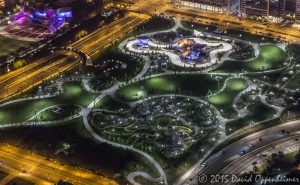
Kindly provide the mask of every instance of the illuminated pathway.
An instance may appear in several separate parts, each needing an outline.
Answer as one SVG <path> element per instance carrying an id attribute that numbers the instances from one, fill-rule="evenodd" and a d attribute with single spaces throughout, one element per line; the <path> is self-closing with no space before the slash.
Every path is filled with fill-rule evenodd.
<path id="1" fill-rule="evenodd" d="M 217 49 L 213 49 L 209 54 L 209 62 L 205 63 L 192 64 L 190 63 L 184 62 L 181 60 L 179 55 L 172 52 L 163 48 L 167 47 L 166 45 L 162 45 L 153 43 L 154 42 L 149 41 L 149 47 L 159 48 L 157 49 L 147 49 L 149 48 L 143 49 L 138 49 L 134 47 L 136 40 L 130 40 L 125 47 L 126 47 L 132 52 L 145 54 L 143 53 L 151 53 L 153 52 L 162 53 L 168 56 L 173 64 L 182 67 L 195 67 L 197 68 L 208 67 L 212 65 L 217 63 L 221 63 L 225 61 L 226 57 L 223 57 L 220 62 L 218 62 L 217 55 L 222 52 L 227 52 L 230 54 L 230 52 L 233 48 L 233 46 L 232 45 L 225 42 L 208 42 L 200 38 L 194 38 L 192 37 L 188 39 L 190 39 L 194 40 L 197 44 L 202 44 L 213 47 L 222 47 Z M 174 47 L 178 44 L 176 43 L 175 43 L 170 46 Z"/>
<path id="2" fill-rule="evenodd" d="M 80 40 L 75 43 L 70 45 L 70 47 L 76 48 L 89 55 L 92 55 L 96 53 L 100 50 L 110 45 L 112 41 L 117 39 L 125 33 L 130 31 L 134 27 L 147 19 L 148 18 L 138 15 L 132 14 L 114 22 L 109 26 L 101 28 L 95 32 Z M 110 95 L 113 97 L 115 93 L 119 88 L 123 83 L 119 82 L 110 88 L 100 92 L 103 93 L 95 99 L 89 106 L 85 108 L 81 111 L 80 116 L 83 116 L 84 125 L 94 138 L 101 142 L 105 142 L 114 146 L 133 151 L 143 156 L 153 164 L 156 169 L 159 173 L 159 177 L 152 177 L 146 173 L 141 171 L 135 172 L 130 173 L 127 178 L 130 182 L 134 184 L 138 184 L 134 178 L 138 176 L 141 176 L 154 183 L 158 183 L 162 182 L 167 185 L 167 178 L 164 171 L 160 165 L 153 157 L 146 153 L 133 147 L 124 145 L 109 141 L 99 136 L 93 129 L 88 121 L 88 116 L 92 109 L 95 104 L 103 99 L 106 95 Z M 8 83 L 8 86 L 12 88 L 18 84 L 22 83 L 24 82 L 17 77 L 24 72 L 20 72 L 11 73 L 6 77 L 2 79 L 0 78 L 0 84 Z M 129 84 L 140 80 L 146 73 L 150 65 L 151 61 L 147 60 L 147 57 L 143 56 L 146 61 L 143 69 L 137 76 L 133 78 Z M 196 71 L 194 72 L 186 72 L 190 74 L 194 73 L 197 74 L 206 74 L 211 75 L 216 74 L 221 75 L 228 76 L 228 73 L 210 73 L 206 71 Z M 185 175 L 181 182 L 184 182 L 193 175 L 195 175 L 194 171 L 189 170 Z M 165 75 L 172 72 L 167 72 L 151 76 Z M 195 163 L 195 169 L 199 169 L 199 163 Z M 27 172 L 32 176 L 35 176 L 35 170 L 31 175 L 31 170 Z M 68 178 L 73 178 L 73 174 L 67 174 Z M 203 40 L 198 38 L 193 38 L 198 40 L 199 42 L 203 42 Z M 47 122 L 40 122 L 39 125 L 47 124 Z M 210 58 L 214 59 L 213 54 Z M 224 83 L 224 88 L 226 87 L 226 83 Z M 88 83 L 84 83 L 86 88 L 87 84 Z M 42 162 L 47 163 L 47 160 Z M 241 78 L 244 76 L 237 76 Z M 79 61 L 75 64 L 78 65 Z M 73 56 L 76 56 L 71 52 Z M 61 63 L 65 63 L 62 60 Z M 39 71 L 35 72 L 39 74 Z M 34 168 L 39 168 L 35 166 Z M 185 72 L 182 72 L 183 75 Z M 91 184 L 86 182 L 84 183 Z M 149 76 L 146 78 L 150 78 Z M 1 156 L 1 150 L 0 153 Z"/>

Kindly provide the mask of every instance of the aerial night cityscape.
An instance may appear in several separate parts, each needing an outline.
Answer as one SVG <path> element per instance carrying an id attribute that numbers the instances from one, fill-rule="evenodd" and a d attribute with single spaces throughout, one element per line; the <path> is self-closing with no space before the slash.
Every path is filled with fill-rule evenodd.
<path id="1" fill-rule="evenodd" d="M 0 0 L 0 185 L 284 185 L 300 185 L 300 0 Z"/>

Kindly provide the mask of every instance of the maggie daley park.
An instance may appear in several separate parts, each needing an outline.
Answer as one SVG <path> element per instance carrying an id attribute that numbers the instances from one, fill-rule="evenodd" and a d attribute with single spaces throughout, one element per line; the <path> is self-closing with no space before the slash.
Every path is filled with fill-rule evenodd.
<path id="1" fill-rule="evenodd" d="M 300 185 L 300 0 L 295 0 L 184 0 L 160 1 L 102 0 L 42 1 L 28 0 L 24 1 L 0 0 L 0 185 L 11 185 L 181 185 Z"/>

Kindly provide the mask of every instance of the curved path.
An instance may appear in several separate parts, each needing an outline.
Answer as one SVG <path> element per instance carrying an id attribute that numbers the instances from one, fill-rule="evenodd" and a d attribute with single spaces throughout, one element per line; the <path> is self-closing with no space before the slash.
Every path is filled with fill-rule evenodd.
<path id="1" fill-rule="evenodd" d="M 194 67 L 199 68 L 208 67 L 218 62 L 218 54 L 224 52 L 228 52 L 232 50 L 233 46 L 232 45 L 225 42 L 209 42 L 200 38 L 192 37 L 188 38 L 193 40 L 198 44 L 203 44 L 212 47 L 222 47 L 217 49 L 213 49 L 209 54 L 209 62 L 205 63 L 195 64 L 185 63 L 181 60 L 179 55 L 174 53 L 169 50 L 166 49 L 166 47 L 169 47 L 169 45 L 163 45 L 154 43 L 151 41 L 149 41 L 149 46 L 158 49 L 152 49 L 148 48 L 144 49 L 137 49 L 134 45 L 136 44 L 136 40 L 130 40 L 126 45 L 127 49 L 132 52 L 137 53 L 145 54 L 148 53 L 161 53 L 167 55 L 170 59 L 173 64 L 177 66 L 184 67 Z M 175 47 L 178 43 L 175 43 L 171 45 L 170 46 Z"/>
<path id="2" fill-rule="evenodd" d="M 144 172 L 135 172 L 128 174 L 127 179 L 134 185 L 140 184 L 135 181 L 135 177 L 140 176 L 154 183 L 158 183 L 162 182 L 167 185 L 167 178 L 163 170 L 157 161 L 147 153 L 132 147 L 112 142 L 100 137 L 92 128 L 88 121 L 88 116 L 91 111 L 93 111 L 94 105 L 107 95 L 110 95 L 114 100 L 121 101 L 116 98 L 115 93 L 122 85 L 128 85 L 123 82 L 118 82 L 108 89 L 101 91 L 95 91 L 88 86 L 87 79 L 82 81 L 85 89 L 90 92 L 97 93 L 102 93 L 86 108 L 81 108 L 82 110 L 79 115 L 72 116 L 65 119 L 49 122 L 28 122 L 2 125 L 0 128 L 4 128 L 22 126 L 57 124 L 61 122 L 68 121 L 76 118 L 82 116 L 83 118 L 84 125 L 94 138 L 101 142 L 104 142 L 114 146 L 135 152 L 143 156 L 152 163 L 159 173 L 159 177 L 155 178 Z M 228 59 L 230 52 L 227 52 L 218 62 L 217 55 L 220 52 L 229 51 L 234 47 L 230 44 L 222 41 L 216 43 L 214 42 L 209 42 L 203 39 L 192 37 L 196 42 L 213 46 L 222 46 L 222 48 L 214 50 L 210 53 L 211 63 L 219 63 Z M 145 62 L 144 66 L 140 73 L 136 75 L 133 79 L 128 82 L 128 84 L 144 79 L 160 76 L 174 74 L 174 72 L 166 71 L 162 73 L 144 77 L 152 63 L 146 55 L 142 55 Z M 150 52 L 162 53 L 166 54 L 173 60 L 175 65 L 187 67 L 187 64 L 182 64 L 178 55 L 177 55 L 164 49 L 165 45 L 161 45 L 151 42 L 150 44 L 161 49 L 162 50 L 153 50 Z M 245 78 L 238 75 L 234 75 L 227 73 L 210 73 L 208 69 L 203 71 L 185 72 L 180 72 L 176 74 L 203 74 L 229 76 Z M 129 52 L 136 52 L 133 46 L 134 42 L 132 41 L 133 37 L 124 41 L 119 45 L 119 49 L 124 52 L 128 52 L 126 49 L 127 45 L 129 48 Z M 217 116 L 220 121 L 220 128 L 223 129 L 222 136 L 219 143 L 226 138 L 224 128 L 225 124 L 228 120 L 222 117 L 219 111 L 213 106 L 209 104 L 216 112 Z M 177 182 L 184 182 L 189 176 L 197 171 L 201 163 L 201 159 Z M 175 20 L 175 27 L 161 32 L 168 32 L 174 30 L 182 26 L 178 20 Z M 178 96 L 187 97 L 208 105 L 208 102 L 204 101 L 197 97 L 179 95 L 175 95 Z M 282 109 L 269 104 L 266 100 L 262 102 L 277 110 L 277 115 L 282 114 Z M 0 107 L 14 102 L 30 100 L 29 98 L 23 98 L 25 99 L 14 100 L 8 103 L 0 105 Z M 264 72 L 265 73 L 272 72 L 285 69 L 286 67 L 281 68 Z M 249 85 L 247 89 L 241 93 L 245 92 L 255 87 L 254 85 Z M 242 94 L 239 94 L 234 101 L 236 103 Z M 47 96 L 33 97 L 30 99 L 40 98 L 46 98 Z M 160 32 L 152 32 L 154 33 L 142 34 L 145 35 L 149 35 L 158 33 Z M 139 102 L 133 102 L 129 105 L 134 106 Z M 171 96 L 169 95 L 163 95 L 159 96 L 154 96 L 150 98 L 166 96 Z M 138 50 L 138 53 L 143 53 L 142 50 Z M 252 74 L 258 73 L 262 73 L 260 72 L 255 72 Z M 219 158 L 214 155 L 209 160 L 213 157 Z M 266 99 L 262 95 L 263 100 Z M 244 145 L 243 140 L 242 138 L 242 144 Z M 206 157 L 209 153 L 207 151 Z M 250 74 L 249 72 L 244 74 Z M 243 110 L 237 110 L 238 112 Z M 242 114 L 246 116 L 246 113 Z"/>
<path id="3" fill-rule="evenodd" d="M 142 151 L 132 147 L 124 145 L 109 141 L 105 139 L 100 137 L 93 129 L 90 125 L 88 121 L 88 115 L 91 110 L 89 109 L 85 109 L 83 112 L 83 119 L 84 125 L 85 127 L 94 138 L 101 142 L 103 142 L 111 145 L 115 147 L 121 148 L 126 150 L 130 150 L 139 154 L 143 156 L 153 164 L 160 174 L 160 177 L 156 178 L 151 177 L 151 176 L 144 172 L 133 172 L 128 175 L 127 178 L 132 184 L 136 185 L 140 184 L 133 179 L 137 176 L 141 176 L 150 181 L 159 183 L 162 182 L 165 184 L 167 184 L 167 179 L 165 174 L 163 170 L 156 160 L 148 154 Z"/>

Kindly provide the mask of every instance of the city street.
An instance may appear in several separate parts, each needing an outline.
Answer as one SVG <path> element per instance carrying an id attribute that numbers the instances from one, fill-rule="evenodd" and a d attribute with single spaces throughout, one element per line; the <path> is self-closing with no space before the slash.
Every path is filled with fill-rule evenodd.
<path id="1" fill-rule="evenodd" d="M 257 153 L 261 153 L 265 150 L 279 144 L 275 142 L 294 142 L 293 139 L 300 137 L 299 133 L 300 129 L 300 121 L 292 121 L 273 127 L 272 127 L 248 136 L 233 143 L 229 145 L 224 148 L 219 152 L 214 154 L 204 161 L 196 164 L 185 173 L 175 184 L 192 184 L 198 181 L 198 174 L 218 174 L 222 172 L 226 166 L 230 165 L 230 169 L 234 169 L 239 171 L 239 173 L 243 173 L 243 169 L 246 169 L 250 166 L 246 165 L 241 169 L 241 165 L 235 168 L 234 166 L 241 163 L 246 158 L 241 157 L 241 152 L 246 151 L 245 157 L 254 157 Z M 280 133 L 281 130 L 285 130 L 290 131 L 290 135 L 286 136 Z M 254 148 L 250 148 L 250 144 L 254 144 Z M 201 164 L 205 162 L 205 166 L 203 168 Z M 262 138 L 262 141 L 259 141 L 259 138 Z M 289 146 L 288 144 L 284 146 Z M 192 181 L 189 180 L 192 179 Z"/>
<path id="2" fill-rule="evenodd" d="M 13 179 L 11 178 L 20 177 L 24 179 L 35 183 L 41 185 L 48 185 L 57 183 L 60 180 L 65 180 L 71 183 L 81 185 L 118 185 L 115 181 L 99 176 L 95 175 L 89 171 L 77 168 L 62 164 L 56 161 L 50 159 L 46 159 L 40 155 L 34 154 L 30 152 L 19 149 L 19 148 L 4 144 L 0 144 L 0 158 L 2 162 L 0 164 L 2 170 L 10 174 L 0 182 L 0 184 L 4 184 L 7 180 L 6 178 Z"/>

